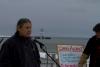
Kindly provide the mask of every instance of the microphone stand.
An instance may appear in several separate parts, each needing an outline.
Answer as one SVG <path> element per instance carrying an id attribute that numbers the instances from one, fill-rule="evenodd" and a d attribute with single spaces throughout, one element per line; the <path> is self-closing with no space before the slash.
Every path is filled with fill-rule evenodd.
<path id="1" fill-rule="evenodd" d="M 47 50 L 44 49 L 44 47 L 47 47 L 42 43 L 40 42 L 35 39 L 34 41 L 40 45 L 40 47 L 47 55 L 48 56 L 55 62 L 58 67 L 60 67 L 60 65 L 55 61 L 53 57 L 51 57 L 47 51 Z"/>

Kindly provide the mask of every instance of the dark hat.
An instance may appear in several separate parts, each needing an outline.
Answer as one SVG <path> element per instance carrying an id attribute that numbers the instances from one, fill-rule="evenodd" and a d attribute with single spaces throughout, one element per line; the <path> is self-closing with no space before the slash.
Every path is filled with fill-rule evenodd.
<path id="1" fill-rule="evenodd" d="M 93 31 L 96 32 L 100 32 L 100 23 L 96 24 L 93 28 Z"/>

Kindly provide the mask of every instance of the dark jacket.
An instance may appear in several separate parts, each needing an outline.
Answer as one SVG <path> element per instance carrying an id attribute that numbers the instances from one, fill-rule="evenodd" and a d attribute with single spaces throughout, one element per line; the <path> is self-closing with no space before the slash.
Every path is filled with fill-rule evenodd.
<path id="1" fill-rule="evenodd" d="M 7 40 L 6 40 L 2 46 L 1 50 L 0 51 L 0 67 L 40 67 L 40 57 L 38 49 L 36 45 L 32 40 L 31 38 L 26 38 L 19 36 L 19 35 L 17 32 L 16 34 Z"/>
<path id="2" fill-rule="evenodd" d="M 92 36 L 94 37 L 90 38 L 87 44 L 85 49 L 84 49 L 83 53 L 89 56 L 90 56 L 90 62 L 89 67 L 100 67 L 100 38 L 96 38 L 96 36 Z"/>

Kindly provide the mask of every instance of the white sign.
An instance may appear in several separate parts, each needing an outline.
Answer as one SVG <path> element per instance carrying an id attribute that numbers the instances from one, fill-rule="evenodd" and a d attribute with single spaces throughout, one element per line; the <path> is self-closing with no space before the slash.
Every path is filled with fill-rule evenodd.
<path id="1" fill-rule="evenodd" d="M 83 51 L 83 46 L 77 45 L 57 45 L 58 53 L 60 66 L 63 67 L 78 67 L 78 63 L 80 59 L 80 57 Z"/>

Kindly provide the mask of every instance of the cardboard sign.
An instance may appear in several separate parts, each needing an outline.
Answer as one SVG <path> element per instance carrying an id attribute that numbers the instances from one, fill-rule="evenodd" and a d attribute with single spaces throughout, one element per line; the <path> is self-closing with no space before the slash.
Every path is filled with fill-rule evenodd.
<path id="1" fill-rule="evenodd" d="M 78 67 L 78 62 L 79 64 L 80 57 L 83 51 L 83 49 L 84 47 L 80 45 L 57 45 L 58 54 L 59 58 L 59 63 L 61 67 Z"/>

